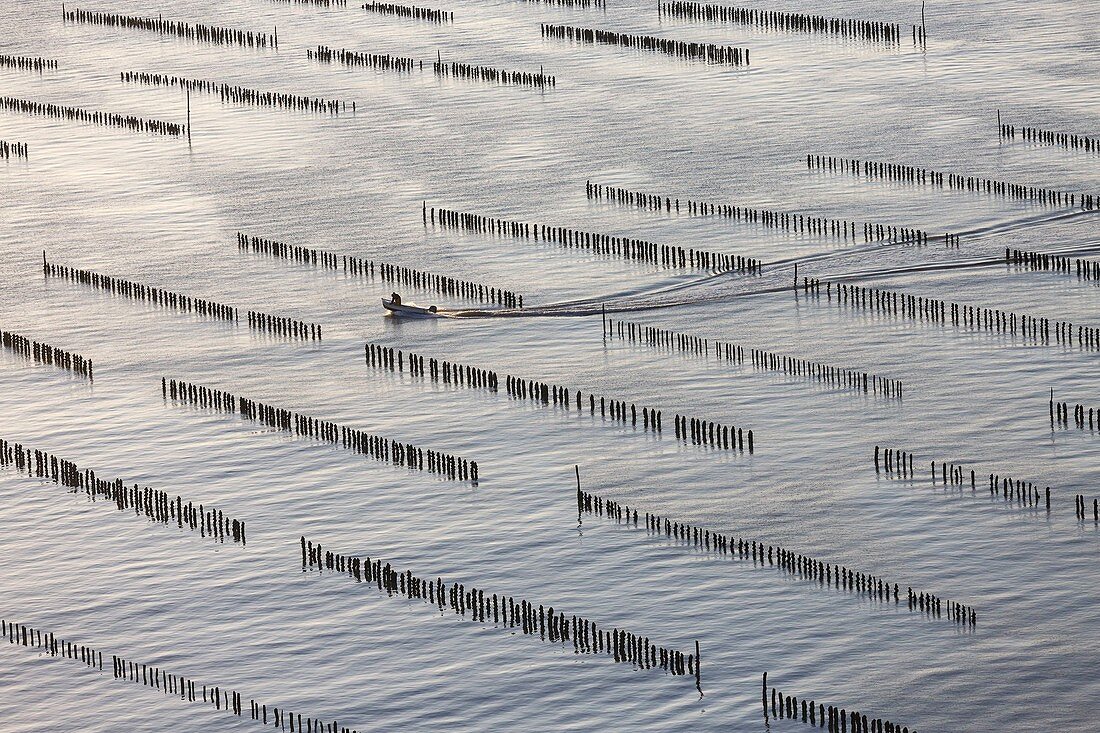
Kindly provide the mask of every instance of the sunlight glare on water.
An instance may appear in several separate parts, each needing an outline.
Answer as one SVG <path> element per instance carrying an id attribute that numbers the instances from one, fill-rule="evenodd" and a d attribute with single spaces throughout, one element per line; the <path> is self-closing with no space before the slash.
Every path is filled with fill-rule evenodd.
<path id="1" fill-rule="evenodd" d="M 345 8 L 266 0 L 184 0 L 164 8 L 120 0 L 86 8 L 279 33 L 279 50 L 191 42 L 146 31 L 62 22 L 60 3 L 29 0 L 0 7 L 0 54 L 58 59 L 59 69 L 36 73 L 0 66 L 0 95 L 184 123 L 183 91 L 121 82 L 120 71 L 161 73 L 349 102 L 339 116 L 233 103 L 191 94 L 192 141 L 0 110 L 0 140 L 27 142 L 30 158 L 0 161 L 0 327 L 91 358 L 95 382 L 0 351 L 0 435 L 112 476 L 218 507 L 249 524 L 246 547 L 143 520 L 49 482 L 0 469 L 0 617 L 361 731 L 804 730 L 802 721 L 765 719 L 759 705 L 760 673 L 785 691 L 929 731 L 1095 731 L 1091 702 L 1100 692 L 1098 524 L 1073 517 L 1073 496 L 1097 497 L 1100 435 L 1049 424 L 1048 397 L 1097 407 L 1097 351 L 856 310 L 792 289 L 793 276 L 822 278 L 1100 327 L 1100 284 L 1070 275 L 1005 267 L 1006 247 L 1100 260 L 1100 212 L 806 168 L 808 153 L 899 163 L 1077 193 L 1100 194 L 1100 153 L 998 138 L 996 119 L 1100 138 L 1100 3 L 929 3 L 927 49 L 910 41 L 920 5 L 853 0 L 755 8 L 900 23 L 898 46 L 658 16 L 655 3 L 620 2 L 590 9 L 508 0 L 432 1 L 455 16 L 447 26 Z M 300 566 L 301 534 L 344 554 L 384 559 L 400 569 L 555 606 L 678 650 L 702 649 L 702 693 L 691 680 L 560 647 Z M 249 730 L 259 725 L 13 645 L 0 645 L 0 731 Z M 980 622 L 972 628 L 713 553 L 592 515 L 577 523 L 574 464 L 586 490 L 713 531 L 760 540 L 974 606 Z M 442 480 L 224 414 L 161 399 L 161 377 L 186 380 L 479 462 L 479 483 Z M 236 232 L 498 286 L 525 296 L 518 316 L 403 320 L 383 315 L 379 300 L 397 287 L 407 299 L 461 312 L 477 303 L 237 249 Z M 599 417 L 366 366 L 364 341 L 657 407 L 666 417 L 661 436 Z M 424 205 L 761 259 L 761 275 L 663 267 L 528 239 L 451 230 L 422 221 Z M 601 335 L 601 308 L 613 317 L 903 380 L 903 401 Z M 927 230 L 929 245 L 867 243 L 586 198 L 587 180 L 666 196 Z M 43 250 L 50 260 L 232 305 L 322 324 L 323 340 L 301 342 L 147 304 L 41 273 Z M 750 48 L 752 65 L 740 70 L 625 48 L 541 38 L 544 21 Z M 753 429 L 752 455 L 679 443 L 670 432 L 674 412 Z M 546 90 L 433 75 L 436 58 L 556 76 Z M 413 57 L 425 68 L 398 74 L 306 59 L 316 46 Z M 990 472 L 1053 487 L 1052 512 L 990 497 L 983 485 Z M 918 467 L 909 481 L 875 472 L 874 445 L 913 451 Z M 931 484 L 931 460 L 975 469 L 977 492 Z"/>

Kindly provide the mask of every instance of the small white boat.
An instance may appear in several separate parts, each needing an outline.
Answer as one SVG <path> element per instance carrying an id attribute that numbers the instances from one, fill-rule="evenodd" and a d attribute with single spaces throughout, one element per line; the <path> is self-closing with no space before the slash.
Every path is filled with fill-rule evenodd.
<path id="1" fill-rule="evenodd" d="M 397 315 L 416 317 L 441 317 L 437 312 L 437 308 L 435 305 L 426 307 L 410 303 L 396 303 L 391 299 L 382 298 L 382 304 L 385 309 Z"/>

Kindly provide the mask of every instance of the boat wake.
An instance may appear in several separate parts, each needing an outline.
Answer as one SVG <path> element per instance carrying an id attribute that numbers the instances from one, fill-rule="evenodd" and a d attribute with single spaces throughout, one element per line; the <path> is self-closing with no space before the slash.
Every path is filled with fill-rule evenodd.
<path id="1" fill-rule="evenodd" d="M 1060 210 L 958 232 L 965 243 L 964 248 L 950 248 L 937 244 L 917 245 L 912 242 L 870 243 L 766 262 L 757 276 L 729 271 L 717 271 L 670 285 L 660 285 L 647 290 L 604 294 L 599 297 L 571 300 L 520 309 L 498 310 L 474 309 L 440 309 L 439 314 L 453 318 L 586 316 L 604 312 L 623 313 L 701 304 L 774 293 L 789 290 L 796 284 L 795 271 L 799 282 L 805 277 L 845 282 L 862 281 L 925 272 L 998 267 L 1004 264 L 1003 236 L 1100 215 L 1097 211 Z M 1088 240 L 1060 248 L 1042 246 L 1045 253 L 1070 257 L 1100 254 L 1100 237 L 1092 236 Z"/>

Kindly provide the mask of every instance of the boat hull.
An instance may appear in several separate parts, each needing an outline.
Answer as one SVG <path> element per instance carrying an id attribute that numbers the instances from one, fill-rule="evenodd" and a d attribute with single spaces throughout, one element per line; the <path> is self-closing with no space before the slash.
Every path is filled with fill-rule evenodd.
<path id="1" fill-rule="evenodd" d="M 414 304 L 395 304 L 392 300 L 383 298 L 382 303 L 383 307 L 388 311 L 396 315 L 411 317 L 431 318 L 440 317 L 440 314 L 426 307 L 419 306 Z"/>

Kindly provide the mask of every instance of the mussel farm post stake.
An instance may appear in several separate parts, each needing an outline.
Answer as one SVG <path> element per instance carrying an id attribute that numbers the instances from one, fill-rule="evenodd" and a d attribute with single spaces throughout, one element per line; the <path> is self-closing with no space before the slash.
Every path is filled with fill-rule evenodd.
<path id="1" fill-rule="evenodd" d="M 577 489 L 578 513 L 578 525 L 583 524 L 582 515 L 582 496 L 579 472 L 579 464 L 575 464 L 575 468 Z"/>
<path id="2" fill-rule="evenodd" d="M 191 123 L 190 100 L 190 89 L 188 89 L 186 93 L 187 107 L 187 131 L 189 146 L 191 142 Z"/>
<path id="3" fill-rule="evenodd" d="M 701 696 L 703 695 L 701 685 L 700 646 L 698 640 L 695 640 L 695 672 L 696 684 Z"/>

